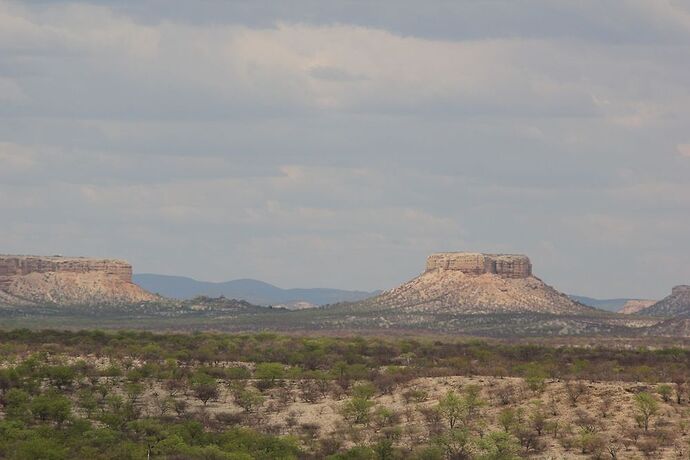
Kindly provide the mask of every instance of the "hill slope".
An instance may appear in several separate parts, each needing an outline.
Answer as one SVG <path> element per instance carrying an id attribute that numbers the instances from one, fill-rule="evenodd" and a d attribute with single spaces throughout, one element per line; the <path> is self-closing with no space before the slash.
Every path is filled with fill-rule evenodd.
<path id="1" fill-rule="evenodd" d="M 531 264 L 526 256 L 517 256 L 465 253 L 447 253 L 431 255 L 427 262 L 427 270 L 419 276 L 393 289 L 354 305 L 351 309 L 394 309 L 412 313 L 477 314 L 503 313 L 591 314 L 593 309 L 578 303 L 547 285 L 531 273 Z"/>
<path id="2" fill-rule="evenodd" d="M 638 311 L 639 315 L 672 317 L 679 316 L 686 316 L 690 315 L 690 286 L 686 285 L 673 287 L 671 295 L 670 295 L 649 307 Z"/>

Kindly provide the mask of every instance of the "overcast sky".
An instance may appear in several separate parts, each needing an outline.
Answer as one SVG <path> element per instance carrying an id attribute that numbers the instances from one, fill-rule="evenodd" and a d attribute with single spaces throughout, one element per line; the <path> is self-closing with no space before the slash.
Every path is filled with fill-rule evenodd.
<path id="1" fill-rule="evenodd" d="M 389 288 L 422 272 L 426 255 L 435 251 L 523 252 L 531 257 L 536 274 L 562 291 L 592 296 L 662 298 L 675 284 L 690 283 L 690 0 L 665 0 L 307 1 L 188 1 L 0 2 L 0 252 L 119 257 L 133 262 L 135 271 L 182 275 L 213 282 L 249 276 L 287 287 Z"/>

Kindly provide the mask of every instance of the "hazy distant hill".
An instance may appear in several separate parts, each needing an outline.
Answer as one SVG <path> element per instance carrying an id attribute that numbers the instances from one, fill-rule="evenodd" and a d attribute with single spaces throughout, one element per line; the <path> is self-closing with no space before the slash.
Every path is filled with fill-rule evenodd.
<path id="1" fill-rule="evenodd" d="M 617 312 L 626 305 L 629 301 L 638 299 L 616 298 L 618 299 L 597 299 L 583 296 L 573 295 L 567 295 L 572 299 L 585 305 L 604 310 L 613 312 Z"/>
<path id="2" fill-rule="evenodd" d="M 304 303 L 320 305 L 342 302 L 358 301 L 373 296 L 377 292 L 352 291 L 326 288 L 288 289 L 283 289 L 262 281 L 250 279 L 241 279 L 219 283 L 199 281 L 186 277 L 151 274 L 135 274 L 133 278 L 134 282 L 151 292 L 157 293 L 167 297 L 182 299 L 190 299 L 201 295 L 213 297 L 224 296 L 228 298 L 242 299 L 257 305 L 286 305 L 298 308 L 304 308 Z"/>

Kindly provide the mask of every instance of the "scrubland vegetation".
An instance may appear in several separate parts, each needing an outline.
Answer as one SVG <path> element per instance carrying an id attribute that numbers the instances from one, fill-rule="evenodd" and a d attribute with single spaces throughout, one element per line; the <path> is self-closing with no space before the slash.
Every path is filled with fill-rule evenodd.
<path id="1" fill-rule="evenodd" d="M 154 458 L 177 459 L 323 458 L 340 459 L 440 459 L 591 458 L 599 459 L 690 458 L 690 385 L 690 351 L 681 348 L 643 349 L 574 347 L 459 340 L 309 337 L 271 334 L 167 334 L 89 331 L 70 332 L 16 330 L 0 332 L 0 457 L 20 459 L 127 459 Z"/>

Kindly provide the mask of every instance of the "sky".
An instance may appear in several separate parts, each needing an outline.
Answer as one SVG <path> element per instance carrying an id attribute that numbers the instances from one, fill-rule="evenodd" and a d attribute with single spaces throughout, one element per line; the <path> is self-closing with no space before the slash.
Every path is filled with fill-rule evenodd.
<path id="1" fill-rule="evenodd" d="M 537 276 L 564 292 L 599 297 L 662 298 L 677 284 L 690 284 L 690 0 L 588 0 L 340 1 L 302 0 L 280 1 L 160 0 L 69 2 L 58 1 L 0 2 L 0 253 L 87 255 L 128 259 L 136 271 L 187 276 L 209 281 L 254 277 L 284 287 L 332 287 L 369 290 L 390 288 L 422 272 L 426 255 L 436 251 L 508 252 L 529 254 Z"/>

